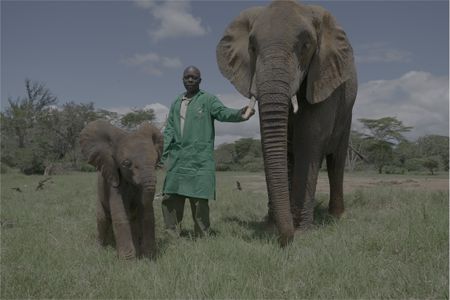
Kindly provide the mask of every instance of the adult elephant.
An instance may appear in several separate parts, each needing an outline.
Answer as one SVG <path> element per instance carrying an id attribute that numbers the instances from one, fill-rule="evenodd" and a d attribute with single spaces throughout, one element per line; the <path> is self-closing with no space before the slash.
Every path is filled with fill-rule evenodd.
<path id="1" fill-rule="evenodd" d="M 332 15 L 321 7 L 299 4 L 294 1 L 273 1 L 266 7 L 254 7 L 242 11 L 227 28 L 217 47 L 217 62 L 222 73 L 244 97 L 255 97 L 258 101 L 261 137 L 269 202 L 269 220 L 274 219 L 280 235 L 280 242 L 283 247 L 292 240 L 295 228 L 307 227 L 313 223 L 314 198 L 318 173 L 322 160 L 326 157 L 330 188 L 329 212 L 338 217 L 344 212 L 343 195 L 343 174 L 352 116 L 352 110 L 357 91 L 357 81 L 352 48 L 342 28 L 338 26 Z"/>
<path id="2" fill-rule="evenodd" d="M 98 241 L 102 246 L 115 244 L 119 258 L 130 259 L 140 256 L 153 257 L 156 247 L 153 202 L 155 192 L 156 178 L 155 168 L 161 155 L 163 143 L 162 135 L 157 128 L 147 123 L 140 126 L 138 130 L 131 132 L 127 132 L 112 125 L 108 121 L 98 120 L 88 124 L 80 134 L 81 149 L 91 165 L 95 166 L 98 171 L 97 223 Z"/>

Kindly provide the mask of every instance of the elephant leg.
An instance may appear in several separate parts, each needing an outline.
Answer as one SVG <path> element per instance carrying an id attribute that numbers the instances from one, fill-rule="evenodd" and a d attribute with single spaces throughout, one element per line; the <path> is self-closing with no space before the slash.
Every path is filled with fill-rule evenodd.
<path id="1" fill-rule="evenodd" d="M 344 135 L 342 137 L 335 152 L 331 154 L 327 155 L 326 159 L 330 189 L 329 212 L 332 215 L 336 217 L 340 217 L 344 211 L 343 190 L 343 183 L 345 163 L 347 152 L 349 135 L 350 131 L 350 122 L 348 122 L 347 128 Z"/>
<path id="2" fill-rule="evenodd" d="M 110 245 L 114 245 L 114 239 L 112 227 L 111 217 L 108 208 L 104 206 L 104 205 L 99 199 L 96 206 L 97 232 L 97 241 L 100 245 L 104 247 Z"/>
<path id="3" fill-rule="evenodd" d="M 140 203 L 133 203 L 133 207 L 130 207 L 130 223 L 133 241 L 136 252 L 136 256 L 138 257 L 142 255 L 141 249 L 142 237 L 142 214 L 143 216 L 142 209 Z"/>
<path id="4" fill-rule="evenodd" d="M 143 256 L 151 258 L 155 256 L 156 252 L 155 224 L 155 218 L 153 205 L 154 193 L 145 193 L 144 191 L 142 198 L 141 225 L 141 233 L 142 237 L 141 244 L 141 253 Z"/>
<path id="5" fill-rule="evenodd" d="M 298 162 L 295 167 L 293 176 L 292 197 L 293 201 L 291 208 L 294 220 L 295 228 L 306 229 L 311 226 L 313 222 L 315 202 L 315 194 L 318 175 L 321 163 L 321 158 L 315 158 L 317 159 L 312 159 L 307 162 Z"/>
<path id="6" fill-rule="evenodd" d="M 129 204 L 126 200 L 122 198 L 117 188 L 110 188 L 110 208 L 114 234 L 116 242 L 116 246 L 119 258 L 128 259 L 132 259 L 136 257 L 136 251 L 133 239 L 131 227 L 129 219 Z"/>

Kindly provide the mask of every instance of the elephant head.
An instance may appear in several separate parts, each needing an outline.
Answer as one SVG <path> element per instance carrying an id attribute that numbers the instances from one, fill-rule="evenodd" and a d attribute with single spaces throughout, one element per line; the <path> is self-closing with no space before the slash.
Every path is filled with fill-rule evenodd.
<path id="1" fill-rule="evenodd" d="M 116 188 L 125 183 L 143 187 L 145 191 L 154 192 L 156 179 L 155 174 L 155 167 L 158 162 L 162 152 L 163 141 L 162 136 L 159 130 L 153 126 L 147 123 L 142 124 L 136 131 L 129 133 L 112 125 L 108 121 L 98 120 L 88 124 L 82 132 L 80 136 L 80 143 L 83 154 L 88 158 L 88 162 L 94 166 L 101 172 L 102 176 Z"/>
<path id="2" fill-rule="evenodd" d="M 298 99 L 302 103 L 317 104 L 323 102 L 331 95 L 333 91 L 348 79 L 349 68 L 353 68 L 353 58 L 352 49 L 343 30 L 337 25 L 333 17 L 321 7 L 298 4 L 294 1 L 273 1 L 268 7 L 254 7 L 243 11 L 227 28 L 216 49 L 218 66 L 222 73 L 242 95 L 248 98 L 254 96 L 258 101 L 261 136 L 269 198 L 273 206 L 275 220 L 280 236 L 280 245 L 284 245 L 293 239 L 294 230 L 289 201 L 287 146 L 288 120 L 290 110 L 296 112 L 297 108 L 290 109 L 291 101 L 295 107 Z"/>

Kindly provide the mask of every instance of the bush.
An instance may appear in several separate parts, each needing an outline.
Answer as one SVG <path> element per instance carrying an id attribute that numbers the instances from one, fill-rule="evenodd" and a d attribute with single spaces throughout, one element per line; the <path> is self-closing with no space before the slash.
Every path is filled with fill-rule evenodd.
<path id="1" fill-rule="evenodd" d="M 0 174 L 5 174 L 9 172 L 10 168 L 6 165 L 4 163 L 0 163 Z"/>
<path id="2" fill-rule="evenodd" d="M 17 167 L 23 173 L 27 175 L 38 174 L 44 174 L 45 168 L 45 157 L 39 149 L 27 148 L 23 148 L 21 149 L 17 149 L 16 153 L 16 157 Z"/>
<path id="3" fill-rule="evenodd" d="M 96 168 L 93 166 L 89 164 L 85 163 L 81 163 L 79 169 L 79 171 L 84 172 L 96 172 Z"/>
<path id="4" fill-rule="evenodd" d="M 390 165 L 383 167 L 384 174 L 405 174 L 406 170 L 404 168 L 396 166 Z"/>
<path id="5" fill-rule="evenodd" d="M 424 170 L 423 163 L 423 159 L 417 158 L 414 158 L 406 160 L 405 164 L 405 168 L 409 171 L 422 171 Z"/>
<path id="6" fill-rule="evenodd" d="M 259 162 L 251 162 L 242 166 L 241 170 L 245 171 L 254 172 L 258 172 L 264 170 L 264 166 L 263 163 Z"/>

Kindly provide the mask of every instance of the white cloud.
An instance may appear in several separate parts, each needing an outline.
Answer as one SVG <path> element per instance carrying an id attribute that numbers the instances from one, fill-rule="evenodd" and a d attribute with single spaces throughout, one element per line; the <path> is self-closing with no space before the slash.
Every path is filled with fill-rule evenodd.
<path id="1" fill-rule="evenodd" d="M 166 120 L 169 113 L 169 108 L 162 104 L 158 103 L 154 103 L 152 104 L 147 105 L 143 108 L 146 110 L 149 109 L 153 109 L 156 119 L 155 117 L 155 122 L 162 125 Z"/>
<path id="2" fill-rule="evenodd" d="M 184 37 L 189 36 L 202 36 L 210 32 L 209 28 L 203 26 L 201 18 L 195 17 L 190 13 L 191 7 L 189 1 L 169 1 L 159 2 L 148 0 L 135 0 L 134 2 L 137 7 L 145 9 L 149 11 L 155 21 L 156 26 L 149 30 L 149 34 L 153 41 L 156 41 L 168 38 Z"/>
<path id="3" fill-rule="evenodd" d="M 356 62 L 361 63 L 390 63 L 395 62 L 404 63 L 412 61 L 412 53 L 408 51 L 393 48 L 385 43 L 372 43 L 370 44 L 361 45 L 355 47 L 355 58 Z"/>
<path id="4" fill-rule="evenodd" d="M 154 52 L 150 52 L 145 54 L 136 54 L 131 57 L 123 59 L 122 62 L 128 65 L 133 66 L 137 66 L 141 68 L 145 72 L 151 75 L 157 76 L 161 76 L 163 73 L 163 69 L 169 69 L 178 68 L 182 66 L 181 60 L 175 57 L 173 58 L 162 56 Z"/>
<path id="5" fill-rule="evenodd" d="M 428 134 L 435 134 L 448 135 L 449 131 L 449 80 L 448 76 L 439 77 L 426 72 L 411 71 L 396 79 L 390 80 L 382 80 L 370 81 L 360 85 L 357 98 L 354 109 L 354 128 L 358 130 L 361 129 L 361 124 L 356 120 L 359 118 L 366 118 L 375 119 L 388 116 L 397 117 L 405 125 L 414 127 L 410 133 L 405 135 L 412 139 Z"/>

